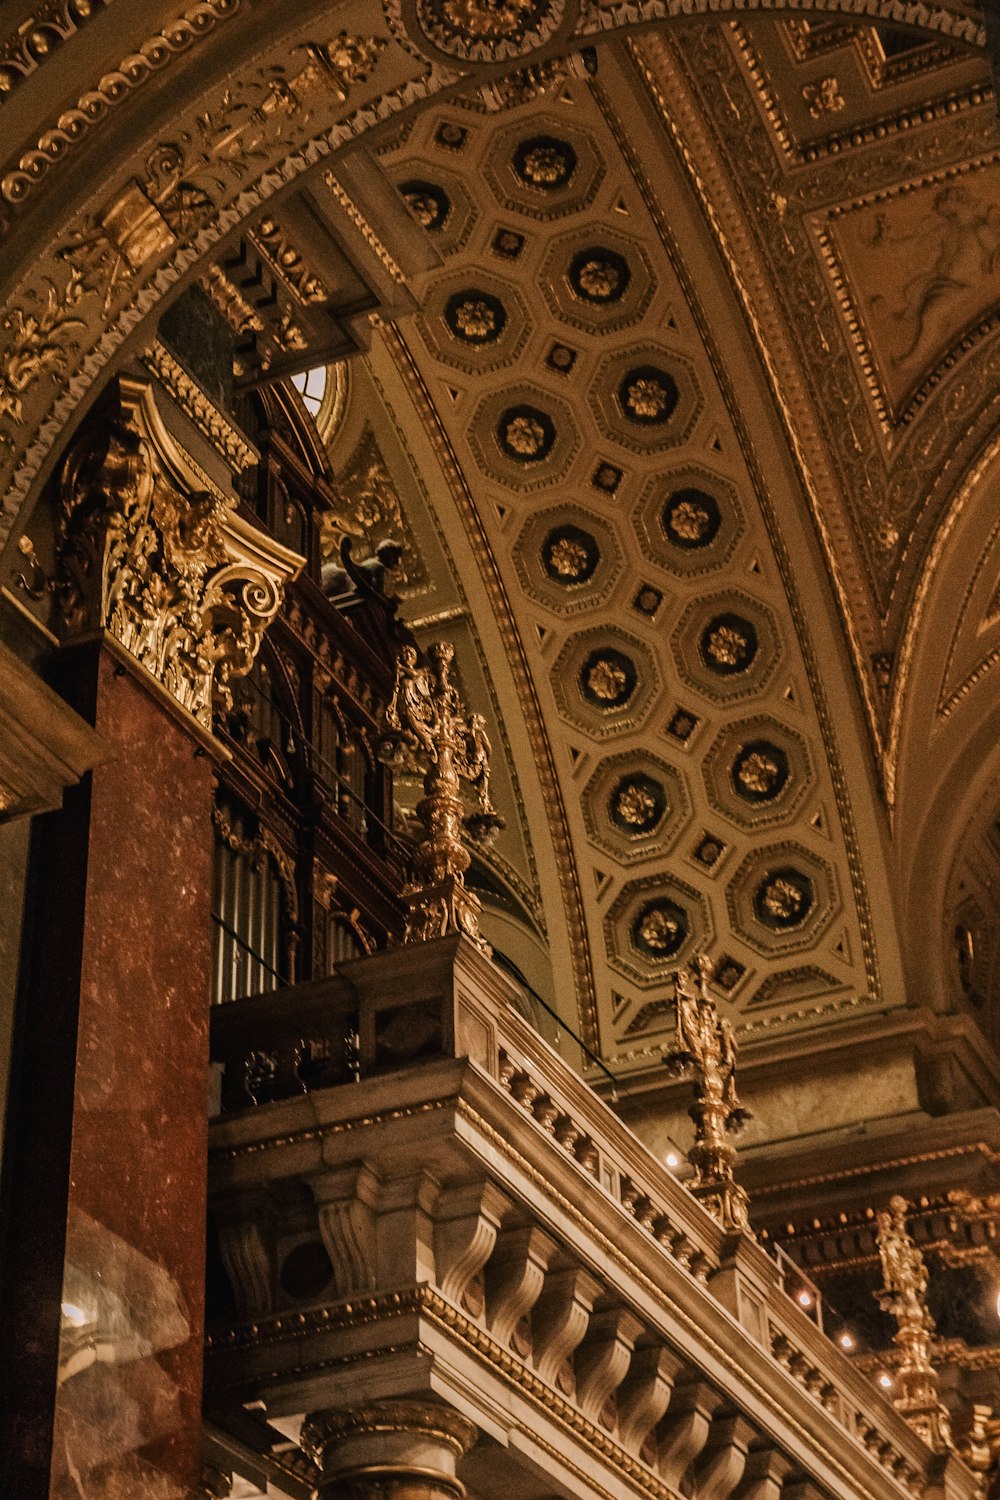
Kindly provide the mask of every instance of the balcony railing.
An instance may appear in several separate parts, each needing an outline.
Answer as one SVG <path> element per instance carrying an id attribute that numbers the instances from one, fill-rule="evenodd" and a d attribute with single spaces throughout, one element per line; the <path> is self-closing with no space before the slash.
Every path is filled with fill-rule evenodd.
<path id="1" fill-rule="evenodd" d="M 512 981 L 463 939 L 444 939 L 346 964 L 333 980 L 219 1008 L 213 1019 L 213 1057 L 225 1067 L 223 1099 L 236 1110 L 212 1124 L 210 1187 L 222 1258 L 232 1285 L 237 1311 L 211 1330 L 206 1376 L 212 1409 L 224 1414 L 261 1399 L 277 1419 L 402 1391 L 443 1395 L 509 1450 L 549 1451 L 559 1471 L 588 1475 L 587 1492 L 712 1496 L 777 1496 L 774 1474 L 799 1476 L 785 1491 L 837 1497 L 973 1497 L 974 1477 L 952 1456 L 932 1455 L 886 1399 L 782 1288 L 780 1270 L 750 1237 L 729 1235 L 516 1010 Z"/>

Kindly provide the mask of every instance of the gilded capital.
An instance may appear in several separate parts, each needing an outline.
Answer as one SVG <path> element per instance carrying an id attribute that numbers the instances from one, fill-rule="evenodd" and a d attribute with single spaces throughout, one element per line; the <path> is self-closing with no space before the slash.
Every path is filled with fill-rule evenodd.
<path id="1" fill-rule="evenodd" d="M 151 385 L 125 377 L 118 381 L 114 406 L 89 422 L 65 462 L 60 478 L 57 529 L 57 569 L 53 584 L 60 635 L 69 639 L 107 630 L 203 728 L 211 729 L 214 702 L 231 705 L 230 680 L 250 670 L 266 629 L 280 608 L 285 584 L 296 574 L 303 560 L 237 515 L 236 498 L 217 489 L 163 423 Z"/>

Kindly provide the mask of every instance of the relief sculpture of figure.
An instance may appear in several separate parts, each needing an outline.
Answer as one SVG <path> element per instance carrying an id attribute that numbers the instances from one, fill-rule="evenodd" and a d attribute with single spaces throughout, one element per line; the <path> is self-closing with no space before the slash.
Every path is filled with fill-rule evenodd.
<path id="1" fill-rule="evenodd" d="M 915 244 L 927 249 L 920 257 L 920 269 L 900 286 L 892 304 L 885 309 L 908 341 L 893 357 L 896 364 L 909 359 L 916 351 L 924 335 L 931 310 L 938 302 L 973 289 L 1000 270 L 1000 205 L 985 204 L 961 184 L 942 187 L 934 197 L 930 214 L 916 230 L 908 233 L 893 233 L 885 213 L 878 214 L 869 242 L 874 246 Z M 890 301 L 886 294 L 877 291 L 871 298 L 873 306 Z"/>

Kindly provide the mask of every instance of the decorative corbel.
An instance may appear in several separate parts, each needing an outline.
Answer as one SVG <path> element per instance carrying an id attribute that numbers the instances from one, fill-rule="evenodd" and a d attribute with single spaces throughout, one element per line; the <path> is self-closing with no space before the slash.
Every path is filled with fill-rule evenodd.
<path id="1" fill-rule="evenodd" d="M 661 1476 L 668 1487 L 677 1491 L 691 1466 L 705 1448 L 714 1414 L 722 1403 L 722 1395 L 703 1380 L 693 1379 L 674 1389 L 665 1417 L 666 1429 L 658 1452 L 658 1466 Z"/>
<path id="2" fill-rule="evenodd" d="M 619 1440 L 624 1447 L 638 1452 L 667 1410 L 676 1376 L 683 1367 L 683 1360 L 662 1346 L 636 1350 L 618 1396 L 619 1422 Z"/>
<path id="3" fill-rule="evenodd" d="M 317 1204 L 319 1228 L 324 1247 L 332 1263 L 337 1296 L 346 1297 L 374 1290 L 376 1274 L 376 1217 L 375 1206 L 379 1185 L 378 1178 L 366 1164 L 361 1163 L 338 1170 L 325 1172 L 310 1179 L 310 1186 Z"/>
<path id="4" fill-rule="evenodd" d="M 218 1200 L 212 1204 L 212 1214 L 216 1224 L 220 1256 L 232 1288 L 238 1317 L 251 1318 L 268 1314 L 273 1310 L 276 1269 L 273 1205 L 264 1195 L 254 1192 L 243 1192 Z"/>
<path id="5" fill-rule="evenodd" d="M 743 1478 L 751 1443 L 758 1435 L 753 1425 L 740 1414 L 714 1418 L 704 1450 L 694 1464 L 695 1492 L 701 1500 L 729 1500 Z"/>
<path id="6" fill-rule="evenodd" d="M 435 1229 L 435 1256 L 438 1286 L 443 1295 L 475 1316 L 481 1315 L 486 1300 L 477 1281 L 494 1249 L 502 1217 L 511 1207 L 510 1201 L 490 1180 L 457 1187 L 441 1197 Z"/>
<path id="7" fill-rule="evenodd" d="M 584 1416 L 594 1422 L 600 1421 L 608 1403 L 622 1383 L 629 1369 L 635 1344 L 643 1329 L 643 1324 L 629 1311 L 621 1309 L 593 1315 L 587 1335 L 576 1356 L 576 1400 Z"/>
<path id="8" fill-rule="evenodd" d="M 536 1371 L 541 1379 L 556 1385 L 560 1373 L 585 1336 L 593 1307 L 602 1290 L 600 1283 L 581 1267 L 549 1274 L 545 1279 L 541 1294 L 532 1311 L 532 1340 Z"/>
<path id="9" fill-rule="evenodd" d="M 486 1299 L 487 1323 L 494 1338 L 504 1347 L 508 1345 L 521 1320 L 529 1314 L 542 1290 L 546 1270 L 557 1250 L 556 1243 L 538 1227 L 531 1226 L 503 1232 L 498 1238 L 495 1250 L 486 1267 Z"/>

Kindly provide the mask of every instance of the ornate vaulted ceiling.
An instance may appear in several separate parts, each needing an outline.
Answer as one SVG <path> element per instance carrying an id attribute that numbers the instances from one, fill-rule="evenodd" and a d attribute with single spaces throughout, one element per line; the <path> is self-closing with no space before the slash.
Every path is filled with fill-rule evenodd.
<path id="1" fill-rule="evenodd" d="M 607 44 L 562 70 L 541 99 L 507 99 L 501 113 L 457 99 L 390 133 L 373 155 L 440 256 L 413 319 L 381 329 L 334 451 L 350 487 L 365 446 L 411 447 L 395 482 L 432 491 L 403 505 L 417 528 L 404 590 L 412 618 L 469 637 L 465 655 L 487 661 L 513 801 L 495 869 L 546 931 L 554 975 L 542 986 L 618 1071 L 655 1061 L 669 1020 L 662 979 L 669 966 L 707 947 L 746 1041 L 898 1004 L 906 990 L 887 815 L 898 777 L 890 728 L 897 664 L 929 546 L 993 420 L 1000 229 L 995 189 L 996 123 L 981 61 L 937 39 L 838 21 L 756 19 Z M 530 755 L 512 749 L 503 678 L 529 728 Z M 445 545 L 463 558 L 448 582 L 432 562 Z M 504 625 L 491 653 L 483 620 L 488 603 Z M 469 583 L 468 549 L 485 591 Z"/>
<path id="2" fill-rule="evenodd" d="M 111 366 L 149 351 L 165 301 L 195 278 L 245 335 L 240 379 L 267 379 L 371 345 L 337 380 L 332 448 L 345 503 L 328 530 L 401 537 L 405 604 L 420 633 L 455 636 L 466 695 L 490 705 L 507 829 L 480 881 L 491 895 L 495 941 L 620 1070 L 650 1065 L 663 1041 L 662 977 L 675 962 L 707 947 L 744 1041 L 915 1001 L 971 1006 L 997 988 L 995 787 L 1000 359 L 1000 138 L 974 0 L 828 0 L 792 8 L 669 3 L 364 4 L 288 7 L 214 0 L 138 13 L 62 0 L 19 13 L 0 43 L 3 161 L 0 165 L 0 454 L 8 584 L 23 566 L 17 539 L 75 417 Z"/>

